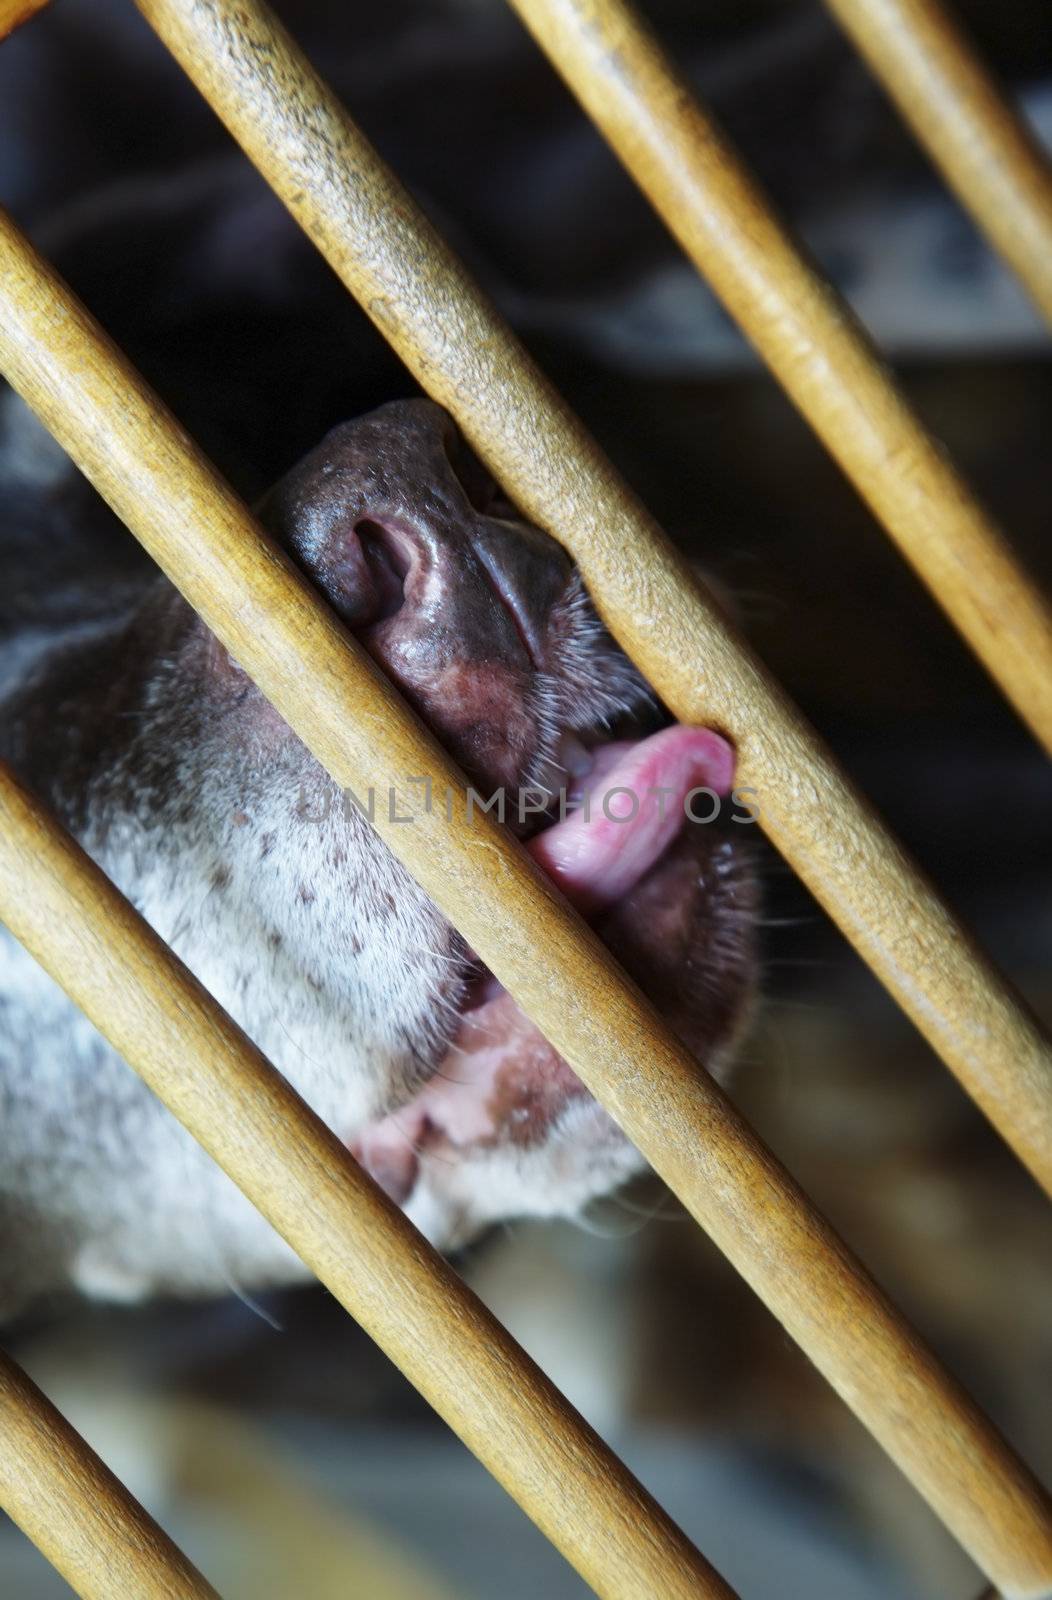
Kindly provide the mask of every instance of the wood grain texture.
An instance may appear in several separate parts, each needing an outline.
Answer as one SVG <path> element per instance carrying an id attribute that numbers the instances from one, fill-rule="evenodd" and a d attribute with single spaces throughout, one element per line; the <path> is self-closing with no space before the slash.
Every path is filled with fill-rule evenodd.
<path id="1" fill-rule="evenodd" d="M 1028 126 L 992 77 L 950 13 L 936 0 L 825 0 L 831 10 L 884 85 L 901 114 L 964 205 L 1026 287 L 1037 306 L 1052 323 L 1052 165 Z"/>
<path id="2" fill-rule="evenodd" d="M 0 42 L 23 23 L 27 21 L 47 4 L 49 0 L 0 0 Z"/>
<path id="3" fill-rule="evenodd" d="M 494 815 L 468 805 L 463 778 L 362 650 L 252 518 L 82 307 L 8 220 L 0 222 L 0 367 L 340 784 L 382 796 L 408 774 L 424 774 L 451 799 L 401 826 L 378 804 L 377 830 L 625 1130 L 992 1578 L 1014 1596 L 1030 1596 L 1052 1583 L 1052 1509 L 1039 1486 L 877 1288 L 824 1220 Z M 89 873 L 71 845 L 43 837 L 32 806 L 7 783 L 0 818 L 0 912 L 309 1262 L 471 1445 L 605 1594 L 677 1594 L 675 1589 L 620 1582 L 627 1547 L 594 1522 L 571 1470 L 556 1482 L 537 1462 L 554 1422 L 513 1400 L 523 1380 L 492 1327 L 473 1322 L 443 1275 L 441 1293 L 414 1289 L 411 1272 L 443 1272 L 410 1228 L 354 1170 L 335 1140 L 293 1116 L 288 1092 L 232 1046 L 203 995 L 168 988 L 173 973 L 163 949 Z M 610 1468 L 563 1456 L 597 1490 Z M 360 1281 L 363 1259 L 375 1277 Z"/>
<path id="4" fill-rule="evenodd" d="M 807 261 L 776 218 L 758 186 L 637 15 L 620 0 L 511 0 L 512 4 L 699 270 L 1025 721 L 1052 753 L 1052 611 L 1016 562 L 1001 533 L 908 405 L 845 303 Z M 1052 206 L 1047 216 L 1045 276 L 1052 284 Z"/>
<path id="5" fill-rule="evenodd" d="M 734 1593 L 463 1283 L 78 846 L 0 764 L 0 916 L 388 1354 L 601 1596 L 627 1600 L 648 1596 L 734 1600 Z M 106 1590 L 103 1570 L 125 1560 L 124 1546 L 100 1538 L 83 1567 L 92 1595 L 161 1597 L 184 1590 L 139 1586 L 129 1564 Z M 77 1520 L 61 1501 L 50 1508 L 38 1503 L 32 1533 L 68 1562 L 81 1537 Z M 14 1395 L 9 1406 L 11 1455 L 0 1466 L 16 1481 L 33 1443 L 33 1419 Z"/>
<path id="6" fill-rule="evenodd" d="M 834 763 L 829 753 L 751 651 L 340 105 L 260 0 L 136 0 L 142 10 L 300 223 L 424 387 L 454 414 L 472 444 L 527 516 L 558 538 L 575 558 L 607 623 L 680 720 L 721 728 L 738 746 L 740 783 L 756 788 L 767 834 L 1037 1178 L 1052 1194 L 1052 1052 L 1036 1023 Z M 870 459 L 872 482 L 929 531 L 958 516 L 959 547 L 933 536 L 929 546 L 971 593 L 974 508 L 954 475 L 926 445 L 887 454 L 885 436 L 854 396 L 852 382 L 836 381 L 845 430 L 860 429 L 859 450 Z M 1027 658 L 1026 641 L 1046 628 L 999 556 L 982 570 L 1005 610 L 985 615 L 991 651 L 1018 662 Z M 816 393 L 825 392 L 831 373 L 798 320 L 786 330 L 786 345 L 799 352 L 799 380 Z M 1052 664 L 1036 686 L 1052 733 Z M 760 269 L 746 232 L 740 263 L 744 278 Z M 1052 645 L 1040 645 L 1028 670 L 1052 660 Z M 757 237 L 757 246 L 776 248 L 767 231 Z M 829 318 L 844 318 L 843 308 L 830 300 Z M 761 228 L 763 214 L 750 213 L 747 226 Z"/>
<path id="7" fill-rule="evenodd" d="M 84 1600 L 219 1600 L 214 1590 L 39 1389 L 5 1353 L 0 1350 L 0 1505 Z"/>

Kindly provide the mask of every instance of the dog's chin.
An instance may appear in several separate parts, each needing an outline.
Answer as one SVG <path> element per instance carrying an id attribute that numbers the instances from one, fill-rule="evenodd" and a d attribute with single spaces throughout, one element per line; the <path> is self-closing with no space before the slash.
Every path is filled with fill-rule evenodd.
<path id="1" fill-rule="evenodd" d="M 518 1217 L 575 1218 L 592 1202 L 620 1187 L 645 1168 L 642 1157 L 612 1119 L 585 1091 L 570 1098 L 541 1143 L 526 1149 L 510 1143 L 449 1150 L 441 1142 L 422 1152 L 414 1187 L 402 1206 L 409 1218 L 435 1247 L 447 1252 L 463 1248 L 495 1224 Z"/>
<path id="2" fill-rule="evenodd" d="M 644 1165 L 638 1153 L 564 1060 L 491 974 L 476 962 L 460 998 L 459 1016 L 447 1048 L 423 1086 L 400 1106 L 358 1130 L 349 1143 L 358 1160 L 431 1240 L 444 1248 L 458 1247 L 491 1223 L 508 1217 L 572 1215 L 631 1176 Z M 679 1028 L 693 1047 L 721 1053 L 738 1024 L 748 986 L 749 941 L 730 938 L 734 926 L 750 920 L 746 893 L 736 898 L 726 845 L 717 846 L 689 821 L 688 799 L 700 790 L 725 797 L 733 781 L 733 752 L 720 736 L 708 730 L 673 725 L 643 738 L 586 744 L 566 735 L 551 766 L 568 803 L 553 802 L 544 824 L 528 839 L 527 850 L 577 909 L 603 931 L 616 927 L 615 941 L 663 968 L 662 983 L 683 990 L 683 1015 L 690 1017 L 701 1007 L 701 1022 Z"/>

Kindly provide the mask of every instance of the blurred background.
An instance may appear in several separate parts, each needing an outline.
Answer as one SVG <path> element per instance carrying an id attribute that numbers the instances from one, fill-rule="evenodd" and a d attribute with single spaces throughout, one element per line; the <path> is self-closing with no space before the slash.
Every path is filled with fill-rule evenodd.
<path id="1" fill-rule="evenodd" d="M 1031 1004 L 1052 1023 L 1052 785 L 1047 764 L 657 223 L 511 15 L 494 0 L 423 0 L 349 9 L 285 0 L 279 10 L 670 532 L 734 592 L 755 645 Z M 360 1596 L 365 1600 L 572 1600 L 585 1588 L 325 1293 L 303 1289 L 260 1299 L 119 1309 L 46 1305 L 9 1335 L 10 1348 L 229 1598 Z M 334 423 L 415 388 L 127 4 L 59 0 L 0 47 L 0 195 L 246 495 L 256 495 Z M 660 1185 L 646 1180 L 571 1226 L 511 1225 L 481 1242 L 459 1263 L 466 1277 L 744 1595 L 767 1600 L 969 1600 L 981 1587 L 974 1569 L 766 1312 Z M 732 1089 L 739 1104 L 946 1361 L 1046 1479 L 1052 1478 L 1052 1282 L 1048 1207 L 952 1080 L 776 857 L 759 845 L 765 890 L 763 1002 Z M 1050 582 L 1052 366 L 1048 333 L 893 118 L 880 92 L 812 0 L 649 0 L 647 11 L 811 250 L 864 317 L 918 409 L 1004 524 L 1031 571 Z M 1052 17 L 1046 0 L 969 1 L 958 10 L 1052 146 Z M 70 1592 L 15 1529 L 0 1526 L 0 1594 L 38 1600 Z"/>

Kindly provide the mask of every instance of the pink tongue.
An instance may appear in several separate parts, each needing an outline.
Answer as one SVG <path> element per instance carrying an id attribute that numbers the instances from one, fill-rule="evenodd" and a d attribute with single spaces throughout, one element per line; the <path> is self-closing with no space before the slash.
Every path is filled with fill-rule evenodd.
<path id="1" fill-rule="evenodd" d="M 684 825 L 687 801 L 699 822 L 711 816 L 715 807 L 710 794 L 691 797 L 691 790 L 705 788 L 720 796 L 729 793 L 733 781 L 734 752 L 724 739 L 712 730 L 675 725 L 638 742 L 602 747 L 594 769 L 581 786 L 588 803 L 534 838 L 527 846 L 537 863 L 583 913 L 593 916 L 628 894 L 651 868 Z"/>

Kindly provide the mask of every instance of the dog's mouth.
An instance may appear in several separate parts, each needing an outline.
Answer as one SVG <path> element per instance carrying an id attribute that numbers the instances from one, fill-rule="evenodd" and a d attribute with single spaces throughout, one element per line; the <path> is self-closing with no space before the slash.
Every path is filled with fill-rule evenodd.
<path id="1" fill-rule="evenodd" d="M 351 1147 L 357 1158 L 397 1204 L 408 1205 L 430 1162 L 459 1162 L 499 1146 L 526 1149 L 541 1144 L 573 1103 L 590 1099 L 584 1085 L 487 969 L 477 964 L 463 994 L 458 1027 L 432 1078 L 405 1105 L 360 1130 Z M 576 738 L 564 736 L 558 758 L 568 799 L 557 818 L 528 840 L 527 848 L 545 873 L 590 921 L 626 904 L 655 875 L 683 828 L 710 819 L 714 801 L 730 792 L 734 770 L 734 753 L 724 739 L 711 730 L 674 725 L 641 739 L 612 741 L 589 749 Z"/>

